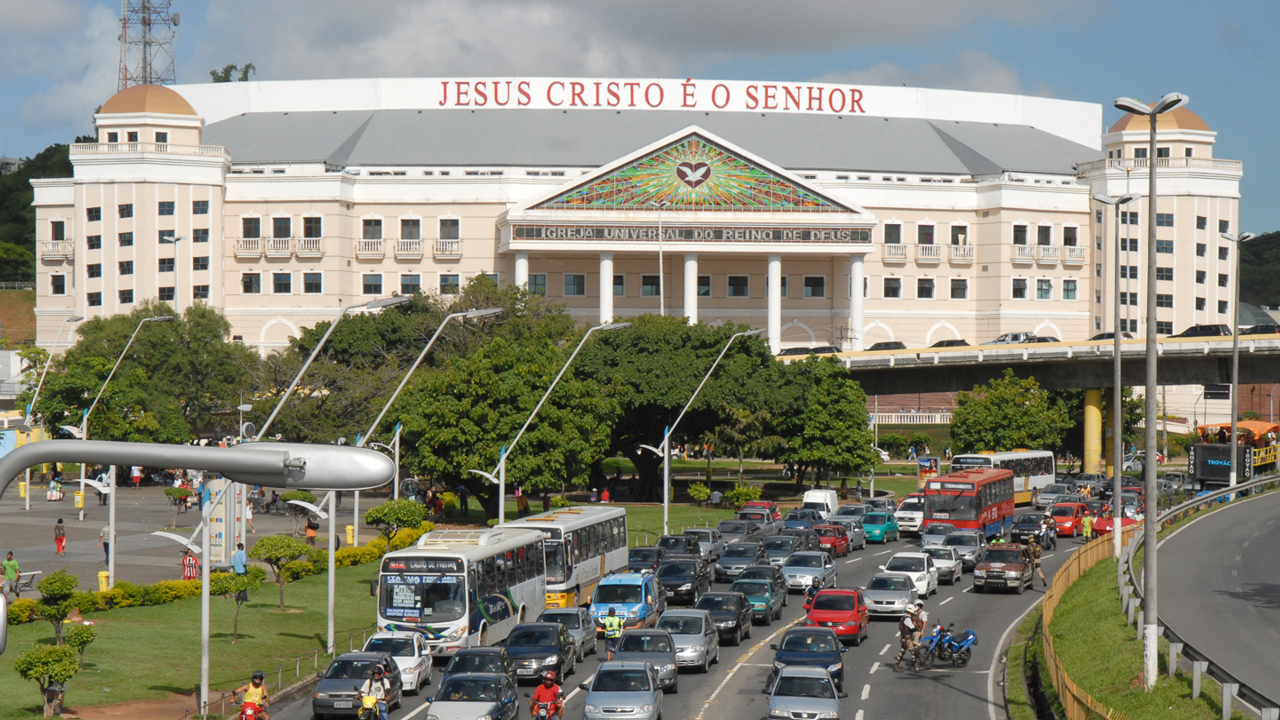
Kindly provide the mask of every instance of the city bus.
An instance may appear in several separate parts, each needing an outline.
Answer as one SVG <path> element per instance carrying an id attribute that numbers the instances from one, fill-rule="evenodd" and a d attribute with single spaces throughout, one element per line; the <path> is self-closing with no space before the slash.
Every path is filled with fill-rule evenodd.
<path id="1" fill-rule="evenodd" d="M 977 468 L 954 472 L 929 480 L 924 490 L 924 517 L 922 530 L 932 524 L 943 523 L 952 525 L 958 530 L 982 531 L 987 538 L 1003 534 L 1012 527 L 1015 509 L 1013 470 L 994 468 Z"/>
<path id="2" fill-rule="evenodd" d="M 434 657 L 451 655 L 461 648 L 487 645 L 504 640 L 518 623 L 537 618 L 545 608 L 546 572 L 542 534 L 531 530 L 503 527 L 486 530 L 448 530 L 428 532 L 412 547 L 386 554 L 382 561 L 377 592 L 377 621 L 379 629 L 419 632 L 425 637 Z"/>
<path id="3" fill-rule="evenodd" d="M 1006 452 L 990 452 L 956 455 L 950 461 L 951 472 L 974 468 L 999 468 L 1013 471 L 1015 500 L 1016 504 L 1030 504 L 1035 494 L 1046 485 L 1055 482 L 1056 474 L 1055 458 L 1053 452 L 1041 450 L 1017 450 Z"/>
<path id="4" fill-rule="evenodd" d="M 536 529 L 543 534 L 546 559 L 546 607 L 569 608 L 588 603 L 600 579 L 612 573 L 627 570 L 628 558 L 626 513 L 623 508 L 606 505 L 569 507 L 529 516 L 509 522 L 504 527 Z"/>

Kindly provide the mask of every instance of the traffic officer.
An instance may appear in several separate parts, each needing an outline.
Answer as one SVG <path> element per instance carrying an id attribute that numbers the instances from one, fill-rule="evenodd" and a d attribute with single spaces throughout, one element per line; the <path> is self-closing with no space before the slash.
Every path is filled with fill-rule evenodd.
<path id="1" fill-rule="evenodd" d="M 607 659 L 612 661 L 617 648 L 617 644 L 623 629 L 623 619 L 616 616 L 616 608 L 610 607 L 607 615 L 602 622 L 604 630 Z"/>
<path id="2" fill-rule="evenodd" d="M 1033 569 L 1042 581 L 1042 586 L 1047 587 L 1047 581 L 1042 570 L 1042 559 L 1043 551 L 1041 546 L 1033 535 L 1028 538 L 1029 551 L 1031 556 Z"/>
<path id="3" fill-rule="evenodd" d="M 905 655 L 910 657 L 914 670 L 919 670 L 918 662 L 915 656 L 915 650 L 918 644 L 917 638 L 922 635 L 922 624 L 917 614 L 917 607 L 912 605 L 901 619 L 899 625 L 899 632 L 901 644 L 901 649 L 896 659 L 893 668 L 894 672 L 900 672 L 900 665 Z"/>

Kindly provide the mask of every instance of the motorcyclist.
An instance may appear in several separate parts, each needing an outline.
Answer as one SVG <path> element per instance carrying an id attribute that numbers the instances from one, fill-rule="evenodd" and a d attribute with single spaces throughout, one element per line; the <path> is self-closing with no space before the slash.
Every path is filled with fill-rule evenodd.
<path id="1" fill-rule="evenodd" d="M 258 710 L 257 715 L 263 720 L 269 720 L 270 717 L 266 710 L 270 703 L 268 692 L 265 683 L 265 673 L 261 670 L 254 670 L 250 682 L 232 691 L 234 697 L 240 694 L 243 704 L 256 706 Z"/>
<path id="2" fill-rule="evenodd" d="M 814 598 L 819 591 L 822 590 L 821 578 L 814 577 L 810 586 L 805 590 L 806 604 L 811 604 Z"/>
<path id="3" fill-rule="evenodd" d="M 360 696 L 370 696 L 376 699 L 379 716 L 379 720 L 388 720 L 387 709 L 387 698 L 391 689 L 391 683 L 386 679 L 384 668 L 380 665 L 375 665 L 372 671 L 372 675 L 358 690 Z"/>
<path id="4" fill-rule="evenodd" d="M 563 718 L 563 703 L 562 690 L 556 683 L 556 672 L 548 670 L 542 674 L 542 683 L 533 692 L 529 708 L 531 717 L 537 718 L 537 706 L 542 703 L 550 703 L 549 717 L 555 716 Z"/>

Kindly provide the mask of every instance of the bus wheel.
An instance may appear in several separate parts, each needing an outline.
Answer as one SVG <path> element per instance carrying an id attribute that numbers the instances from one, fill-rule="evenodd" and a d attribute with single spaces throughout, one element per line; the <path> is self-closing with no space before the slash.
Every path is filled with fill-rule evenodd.
<path id="1" fill-rule="evenodd" d="M 526 620 L 526 607 L 521 605 L 518 615 L 518 624 L 523 624 Z"/>
<path id="2" fill-rule="evenodd" d="M 488 646 L 488 630 L 487 625 L 482 624 L 479 635 L 479 646 Z"/>

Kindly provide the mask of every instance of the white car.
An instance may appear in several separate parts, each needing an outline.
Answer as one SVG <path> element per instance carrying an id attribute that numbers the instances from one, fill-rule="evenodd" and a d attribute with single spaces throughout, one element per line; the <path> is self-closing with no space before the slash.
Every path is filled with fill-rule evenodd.
<path id="1" fill-rule="evenodd" d="M 886 463 L 890 462 L 891 457 L 888 452 L 878 447 L 874 446 L 873 445 L 872 450 L 877 453 L 879 457 L 881 462 Z"/>
<path id="2" fill-rule="evenodd" d="M 916 495 L 910 495 L 905 497 L 894 514 L 899 526 L 900 531 L 918 533 L 923 522 L 924 510 L 924 498 Z"/>
<path id="3" fill-rule="evenodd" d="M 938 568 L 929 554 L 919 552 L 906 552 L 894 554 L 885 565 L 880 565 L 880 569 L 888 573 L 895 573 L 908 577 L 915 586 L 919 597 L 926 598 L 937 592 L 938 584 Z"/>
<path id="4" fill-rule="evenodd" d="M 381 631 L 369 636 L 362 652 L 382 652 L 390 654 L 396 663 L 400 672 L 404 692 L 417 694 L 421 687 L 431 684 L 430 676 L 432 664 L 431 652 L 424 635 L 414 632 L 392 631 Z"/>

